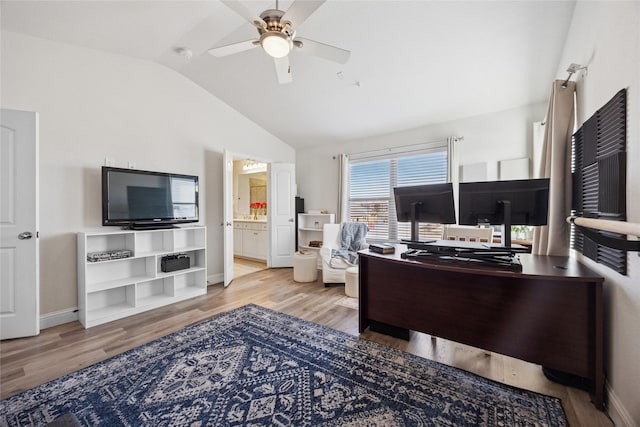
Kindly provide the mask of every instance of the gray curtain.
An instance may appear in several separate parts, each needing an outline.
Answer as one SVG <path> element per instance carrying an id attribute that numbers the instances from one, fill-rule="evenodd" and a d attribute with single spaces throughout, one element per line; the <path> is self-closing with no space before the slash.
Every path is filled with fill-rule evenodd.
<path id="1" fill-rule="evenodd" d="M 553 83 L 551 96 L 547 112 L 546 123 L 540 164 L 539 177 L 544 178 L 550 178 L 549 211 L 548 225 L 539 227 L 535 230 L 532 250 L 533 254 L 565 256 L 569 255 L 570 244 L 569 240 L 570 228 L 565 219 L 570 215 L 571 203 L 571 144 L 574 125 L 574 104 L 575 82 L 568 82 L 566 88 L 562 87 L 563 81 L 558 80 Z"/>
<path id="2" fill-rule="evenodd" d="M 338 155 L 339 167 L 338 197 L 338 209 L 336 221 L 338 223 L 349 221 L 348 209 L 349 193 L 349 155 L 342 153 Z"/>

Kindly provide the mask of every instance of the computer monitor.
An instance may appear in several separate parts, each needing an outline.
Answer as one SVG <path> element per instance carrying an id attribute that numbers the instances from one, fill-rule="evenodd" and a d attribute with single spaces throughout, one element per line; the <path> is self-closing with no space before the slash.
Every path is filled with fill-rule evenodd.
<path id="1" fill-rule="evenodd" d="M 536 179 L 463 183 L 459 183 L 459 225 L 475 225 L 484 224 L 503 225 L 502 236 L 502 246 L 511 246 L 511 225 L 526 225 L 535 226 L 547 224 L 548 216 L 549 182 L 549 178 Z"/>
<path id="2" fill-rule="evenodd" d="M 415 242 L 419 241 L 419 222 L 429 223 L 452 224 L 456 223 L 455 214 L 453 188 L 451 183 L 443 183 L 441 184 L 434 184 L 413 186 L 395 187 L 394 192 L 397 220 L 400 222 L 411 222 L 411 241 Z"/>

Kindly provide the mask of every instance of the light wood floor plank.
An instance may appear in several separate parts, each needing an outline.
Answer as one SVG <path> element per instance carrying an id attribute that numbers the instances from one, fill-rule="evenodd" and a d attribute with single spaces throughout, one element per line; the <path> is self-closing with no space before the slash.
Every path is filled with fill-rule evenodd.
<path id="1" fill-rule="evenodd" d="M 282 312 L 345 332 L 354 336 L 358 336 L 358 311 L 335 303 L 344 296 L 344 285 L 325 288 L 321 280 L 311 283 L 298 283 L 293 280 L 292 268 L 261 270 L 237 277 L 227 289 L 220 284 L 209 286 L 207 295 L 196 298 L 85 330 L 77 321 L 43 330 L 39 336 L 4 341 L 0 342 L 0 395 L 3 399 L 148 342 L 220 313 L 251 303 Z M 606 415 L 594 408 L 586 392 L 556 384 L 546 379 L 538 366 L 515 359 L 439 338 L 433 339 L 428 335 L 413 332 L 409 342 L 368 331 L 360 337 L 472 372 L 487 378 L 522 388 L 560 397 L 570 426 L 603 427 L 613 425 Z"/>
<path id="2" fill-rule="evenodd" d="M 242 276 L 249 274 L 266 269 L 267 267 L 266 263 L 260 261 L 247 259 L 240 257 L 234 257 L 234 280 Z"/>

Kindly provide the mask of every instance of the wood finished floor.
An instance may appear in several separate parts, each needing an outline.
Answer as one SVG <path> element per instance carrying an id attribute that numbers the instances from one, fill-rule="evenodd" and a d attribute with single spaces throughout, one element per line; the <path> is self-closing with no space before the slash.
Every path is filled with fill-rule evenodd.
<path id="1" fill-rule="evenodd" d="M 263 270 L 267 268 L 267 263 L 255 260 L 247 259 L 239 257 L 234 257 L 234 280 L 242 276 Z"/>
<path id="2" fill-rule="evenodd" d="M 325 288 L 322 282 L 302 283 L 294 282 L 292 268 L 264 270 L 237 277 L 226 290 L 221 284 L 209 286 L 207 295 L 85 330 L 78 321 L 46 329 L 39 336 L 4 341 L 0 342 L 0 397 L 3 399 L 183 328 L 190 324 L 204 320 L 213 315 L 252 303 L 337 329 L 358 336 L 358 311 L 335 303 L 344 296 L 344 286 L 339 285 Z M 539 366 L 438 338 L 432 340 L 430 336 L 413 332 L 410 342 L 367 331 L 360 337 L 397 348 L 427 358 L 451 365 L 509 385 L 560 397 L 570 426 L 613 426 L 612 422 L 592 405 L 586 392 L 552 383 L 543 376 Z"/>

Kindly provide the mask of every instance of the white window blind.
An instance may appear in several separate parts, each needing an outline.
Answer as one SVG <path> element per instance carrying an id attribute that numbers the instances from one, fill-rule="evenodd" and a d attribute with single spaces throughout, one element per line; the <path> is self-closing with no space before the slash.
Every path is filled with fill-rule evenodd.
<path id="1" fill-rule="evenodd" d="M 410 223 L 398 223 L 396 217 L 393 187 L 442 183 L 447 182 L 448 172 L 448 152 L 446 144 L 433 144 L 429 148 L 401 153 L 397 152 L 372 156 L 350 156 L 349 198 L 348 211 L 350 221 L 366 222 L 370 228 L 367 240 L 397 241 L 410 238 Z M 420 223 L 420 238 L 440 238 L 442 231 L 442 225 Z"/>

